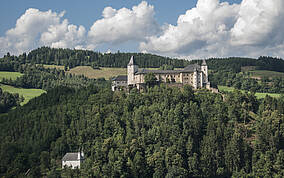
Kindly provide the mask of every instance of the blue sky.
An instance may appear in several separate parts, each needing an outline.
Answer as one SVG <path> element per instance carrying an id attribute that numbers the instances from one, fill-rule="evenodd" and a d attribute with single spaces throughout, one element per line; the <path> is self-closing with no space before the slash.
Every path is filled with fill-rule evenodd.
<path id="1" fill-rule="evenodd" d="M 72 24 L 83 25 L 88 28 L 92 25 L 94 21 L 100 18 L 103 10 L 105 7 L 110 6 L 116 9 L 119 9 L 123 7 L 129 8 L 140 3 L 140 0 L 86 0 L 82 1 L 66 0 L 5 0 L 1 3 L 0 10 L 0 17 L 1 21 L 0 26 L 0 35 L 3 36 L 6 31 L 11 28 L 15 25 L 17 19 L 29 8 L 36 8 L 43 11 L 50 10 L 50 9 L 57 12 L 66 11 L 66 15 L 65 16 Z M 156 14 L 156 18 L 160 24 L 166 23 L 175 24 L 177 19 L 180 14 L 185 13 L 187 9 L 193 8 L 196 4 L 197 0 L 180 0 L 176 1 L 170 0 L 149 0 L 148 3 L 154 5 Z M 240 3 L 242 0 L 230 0 L 226 2 L 233 3 Z"/>
<path id="2" fill-rule="evenodd" d="M 282 32 L 284 27 L 278 24 L 283 20 L 283 2 L 279 0 L 268 1 L 262 0 L 190 0 L 181 0 L 177 1 L 167 0 L 150 0 L 146 1 L 132 0 L 86 0 L 82 1 L 52 0 L 45 1 L 41 0 L 5 0 L 0 7 L 0 57 L 8 51 L 15 54 L 29 51 L 42 45 L 56 47 L 81 48 L 104 52 L 109 49 L 114 52 L 118 50 L 128 52 L 148 52 L 166 56 L 187 58 L 241 56 L 256 57 L 260 55 L 270 55 L 283 57 L 284 46 Z M 143 14 L 143 18 L 137 17 L 139 13 Z M 21 23 L 17 23 L 17 19 L 21 19 Z M 127 30 L 122 24 L 129 26 Z M 266 23 L 270 28 L 264 27 Z"/>

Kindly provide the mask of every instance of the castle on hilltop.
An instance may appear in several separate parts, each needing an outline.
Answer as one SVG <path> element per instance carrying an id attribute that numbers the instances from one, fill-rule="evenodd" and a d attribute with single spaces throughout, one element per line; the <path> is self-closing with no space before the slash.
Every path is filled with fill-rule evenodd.
<path id="1" fill-rule="evenodd" d="M 139 69 L 138 65 L 136 64 L 133 56 L 132 56 L 127 66 L 127 76 L 119 76 L 113 79 L 112 84 L 112 91 L 118 90 L 122 88 L 136 88 L 139 90 L 145 87 L 145 76 L 150 73 L 154 74 L 156 78 L 157 82 L 164 83 L 168 83 L 180 85 L 191 85 L 195 89 L 199 89 L 203 88 L 210 89 L 210 83 L 208 80 L 208 67 L 204 59 L 201 65 L 193 64 L 189 65 L 183 69 L 179 70 L 155 70 Z"/>

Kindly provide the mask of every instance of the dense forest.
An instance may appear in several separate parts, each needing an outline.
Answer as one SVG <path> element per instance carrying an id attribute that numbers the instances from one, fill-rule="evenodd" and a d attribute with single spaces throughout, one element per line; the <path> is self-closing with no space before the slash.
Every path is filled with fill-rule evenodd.
<path id="1" fill-rule="evenodd" d="M 249 66 L 254 66 L 259 70 L 268 70 L 280 72 L 284 72 L 284 63 L 283 59 L 266 56 L 260 56 L 258 59 L 248 58 L 233 57 L 225 58 L 211 58 L 207 60 L 206 60 L 208 65 L 211 70 L 230 71 L 236 73 L 241 72 L 242 67 Z"/>
<path id="2" fill-rule="evenodd" d="M 284 72 L 284 63 L 282 59 L 267 57 L 261 57 L 257 59 L 243 58 L 208 59 L 207 63 L 210 71 L 210 81 L 213 86 L 221 85 L 232 86 L 238 89 L 243 89 L 251 92 L 241 92 L 237 90 L 231 93 L 215 94 L 205 90 L 193 91 L 189 85 L 179 88 L 164 85 L 156 86 L 149 84 L 147 90 L 140 92 L 134 89 L 129 92 L 111 92 L 110 83 L 104 79 L 89 79 L 83 76 L 77 76 L 68 74 L 63 70 L 44 68 L 43 64 L 64 65 L 66 70 L 79 65 L 89 65 L 95 68 L 100 67 L 126 67 L 131 55 L 136 57 L 138 65 L 142 67 L 159 67 L 163 69 L 171 69 L 202 61 L 192 61 L 178 60 L 149 54 L 135 53 L 125 53 L 105 54 L 84 50 L 56 49 L 43 47 L 26 54 L 12 57 L 9 53 L 0 59 L 0 71 L 16 71 L 25 74 L 13 81 L 5 79 L 0 82 L 18 87 L 44 89 L 48 91 L 23 106 L 19 106 L 22 97 L 4 92 L 0 89 L 0 177 L 145 177 L 284 177 L 284 97 L 274 98 L 267 96 L 261 100 L 256 99 L 253 92 L 260 91 L 283 93 L 284 79 L 280 78 L 255 80 L 249 77 L 242 71 L 242 67 L 252 66 L 256 69 Z M 84 152 L 86 158 L 80 170 L 61 169 L 61 160 L 66 152 L 78 152 L 81 148 Z"/>
<path id="3" fill-rule="evenodd" d="M 59 177 L 63 176 L 72 177 L 209 177 L 240 177 L 244 176 L 253 177 L 284 177 L 284 98 L 275 99 L 268 96 L 262 100 L 257 100 L 253 94 L 235 91 L 226 95 L 215 94 L 202 90 L 196 93 L 188 86 L 181 88 L 168 87 L 163 85 L 153 87 L 142 93 L 133 90 L 128 94 L 124 92 L 113 92 L 108 88 L 98 85 L 94 85 L 78 90 L 66 87 L 58 87 L 32 100 L 23 107 L 19 107 L 0 117 L 0 144 L 1 148 L 0 159 L 0 177 L 21 177 L 25 174 L 30 177 L 46 176 L 51 177 Z M 60 169 L 61 160 L 66 152 L 78 151 L 83 148 L 86 158 L 81 170 Z"/>
<path id="4" fill-rule="evenodd" d="M 150 54 L 136 53 L 119 53 L 121 52 L 113 53 L 103 53 L 85 50 L 60 49 L 60 48 L 41 47 L 28 53 L 28 55 L 24 53 L 18 56 L 11 56 L 9 53 L 0 59 L 0 70 L 6 70 L 9 68 L 11 71 L 16 69 L 19 64 L 31 63 L 34 64 L 39 64 L 62 65 L 67 67 L 65 68 L 72 68 L 78 66 L 91 66 L 95 68 L 98 67 L 120 67 L 125 68 L 127 65 L 131 56 L 135 56 L 136 62 L 140 67 L 148 67 L 146 68 L 154 67 L 158 68 L 164 64 L 171 65 L 175 67 L 184 67 L 189 61 L 183 60 L 173 59 L 168 57 L 164 57 Z"/>
<path id="5" fill-rule="evenodd" d="M 273 93 L 284 93 L 284 77 L 264 78 L 259 79 L 251 78 L 248 71 L 242 71 L 242 68 L 248 67 L 254 70 L 266 70 L 280 72 L 284 72 L 284 60 L 280 58 L 277 58 L 262 56 L 257 59 L 247 58 L 227 58 L 221 59 L 217 58 L 209 59 L 207 61 L 208 66 L 210 70 L 209 76 L 209 80 L 213 87 L 217 88 L 217 85 L 222 85 L 244 90 L 256 92 Z"/>
<path id="6" fill-rule="evenodd" d="M 2 113 L 6 112 L 10 109 L 15 106 L 19 106 L 20 102 L 24 100 L 23 99 L 21 96 L 20 98 L 18 94 L 13 94 L 6 92 L 2 91 L 1 87 L 0 90 L 0 113 Z"/>
<path id="7" fill-rule="evenodd" d="M 47 68 L 44 68 L 43 65 L 27 64 L 23 64 L 18 71 L 24 74 L 23 76 L 19 77 L 15 80 L 7 79 L 3 78 L 0 82 L 1 83 L 17 87 L 28 88 L 35 88 L 47 90 L 60 86 L 66 86 L 79 89 L 79 88 L 88 86 L 89 85 L 93 85 L 97 83 L 104 83 L 108 85 L 104 78 L 98 79 L 90 79 L 84 76 L 78 75 L 74 75 L 66 73 L 64 70 L 60 70 L 55 68 L 51 69 Z"/>

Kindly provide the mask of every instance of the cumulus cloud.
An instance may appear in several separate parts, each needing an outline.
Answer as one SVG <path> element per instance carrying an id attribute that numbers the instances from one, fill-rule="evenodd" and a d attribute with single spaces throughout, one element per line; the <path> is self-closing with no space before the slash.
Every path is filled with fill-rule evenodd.
<path id="1" fill-rule="evenodd" d="M 184 14 L 179 16 L 176 26 L 172 25 L 165 26 L 161 35 L 157 35 L 147 38 L 147 41 L 140 44 L 140 50 L 155 53 L 173 56 L 188 56 L 192 58 L 220 56 L 250 56 L 255 57 L 259 55 L 275 55 L 280 54 L 283 49 L 283 41 L 284 37 L 283 32 L 283 17 L 284 13 L 282 0 L 274 0 L 270 1 L 264 0 L 243 0 L 241 4 L 230 4 L 226 2 L 220 3 L 219 0 L 198 0 L 196 7 L 189 10 Z"/>
<path id="2" fill-rule="evenodd" d="M 42 33 L 40 39 L 40 43 L 46 46 L 50 46 L 56 48 L 84 48 L 82 45 L 85 39 L 85 35 L 86 31 L 84 27 L 82 26 L 76 27 L 78 26 L 70 24 L 69 26 L 67 18 L 61 23 L 49 26 L 48 30 L 47 31 Z"/>
<path id="3" fill-rule="evenodd" d="M 198 0 L 196 6 L 188 10 L 177 18 L 177 25 L 165 24 L 161 26 L 156 22 L 154 7 L 145 1 L 131 8 L 127 8 L 115 9 L 111 7 L 107 7 L 103 10 L 101 19 L 95 20 L 88 32 L 84 27 L 71 24 L 64 17 L 64 12 L 57 13 L 52 11 L 41 11 L 37 9 L 29 8 L 17 21 L 15 27 L 7 31 L 4 36 L 0 37 L 0 55 L 10 52 L 16 54 L 27 52 L 40 46 L 46 46 L 67 48 L 100 49 L 100 46 L 112 47 L 112 45 L 117 46 L 121 46 L 130 43 L 139 44 L 139 50 L 142 52 L 149 52 L 168 56 L 190 58 L 241 56 L 257 57 L 261 55 L 267 55 L 284 57 L 284 33 L 282 32 L 284 28 L 284 0 L 244 0 L 239 4 L 231 4 L 217 0 Z"/>
<path id="4" fill-rule="evenodd" d="M 42 11 L 33 8 L 27 9 L 25 13 L 17 20 L 15 27 L 6 32 L 5 36 L 0 37 L 0 54 L 1 56 L 8 52 L 15 54 L 19 54 L 23 52 L 27 52 L 41 46 L 48 46 L 58 48 L 70 48 L 93 49 L 97 48 L 100 45 L 105 43 L 110 45 L 115 44 L 119 45 L 125 42 L 132 41 L 138 43 L 145 40 L 148 37 L 156 34 L 159 30 L 159 26 L 154 18 L 154 7 L 150 5 L 147 2 L 143 1 L 141 3 L 131 9 L 123 8 L 117 10 L 110 7 L 105 8 L 102 13 L 102 19 L 96 20 L 88 32 L 87 33 L 85 27 L 69 24 L 68 20 L 63 18 L 65 12 L 57 13 L 50 10 L 48 11 Z"/>
<path id="5" fill-rule="evenodd" d="M 118 10 L 114 9 L 111 7 L 107 7 L 104 9 L 102 14 L 103 18 L 94 22 L 88 33 L 89 43 L 94 46 L 98 45 L 102 43 L 107 43 L 116 44 L 123 43 L 129 41 L 142 41 L 146 38 L 150 36 L 155 35 L 158 31 L 159 27 L 154 17 L 154 7 L 150 5 L 149 6 L 147 2 L 143 1 L 138 5 L 133 7 L 132 9 L 122 8 Z"/>
<path id="6" fill-rule="evenodd" d="M 238 19 L 231 31 L 232 33 L 232 44 L 237 45 L 273 45 L 283 43 L 284 37 L 283 39 L 282 33 L 284 25 L 282 24 L 284 15 L 283 10 L 283 0 L 274 0 L 270 1 L 264 0 L 242 0 L 241 7 L 238 15 Z"/>
<path id="7" fill-rule="evenodd" d="M 50 11 L 41 11 L 37 9 L 29 8 L 17 21 L 15 27 L 11 29 L 6 32 L 5 36 L 0 37 L 0 45 L 1 49 L 0 54 L 2 55 L 9 51 L 15 54 L 25 52 L 43 45 L 55 47 L 80 47 L 81 42 L 82 43 L 85 32 L 85 28 L 82 26 L 77 27 L 77 26 L 70 24 L 69 25 L 67 20 L 61 20 L 65 12 L 58 13 Z"/>

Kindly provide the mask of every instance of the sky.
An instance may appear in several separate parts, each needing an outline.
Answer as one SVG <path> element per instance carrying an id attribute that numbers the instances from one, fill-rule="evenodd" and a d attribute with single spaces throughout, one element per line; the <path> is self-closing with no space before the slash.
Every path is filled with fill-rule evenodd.
<path id="1" fill-rule="evenodd" d="M 217 57 L 228 57 L 232 56 L 249 57 L 267 56 L 284 57 L 284 4 L 283 0 L 180 0 L 176 1 L 170 0 L 150 0 L 146 1 L 136 0 L 85 0 L 81 1 L 69 0 L 2 0 L 0 8 L 0 57 L 8 52 L 15 55 L 30 51 L 42 46 L 48 46 L 56 48 L 66 48 L 85 49 L 103 52 L 109 51 L 114 52 L 145 52 L 165 56 L 189 59 Z"/>

